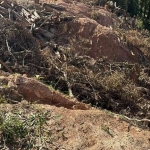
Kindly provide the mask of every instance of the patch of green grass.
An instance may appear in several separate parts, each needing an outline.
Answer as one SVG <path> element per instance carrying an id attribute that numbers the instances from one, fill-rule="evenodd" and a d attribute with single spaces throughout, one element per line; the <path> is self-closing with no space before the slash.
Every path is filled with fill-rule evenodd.
<path id="1" fill-rule="evenodd" d="M 144 25 L 142 20 L 141 19 L 137 19 L 136 24 L 137 28 L 140 30 L 144 29 Z"/>
<path id="2" fill-rule="evenodd" d="M 5 148 L 19 149 L 32 149 L 36 148 L 37 149 L 43 149 L 41 148 L 45 147 L 45 136 L 48 135 L 45 131 L 45 126 L 47 125 L 47 121 L 49 118 L 49 112 L 47 111 L 45 112 L 37 110 L 32 111 L 31 113 L 25 114 L 25 112 L 20 110 L 16 110 L 12 112 L 5 112 L 3 109 L 0 113 L 0 144 Z"/>
<path id="3" fill-rule="evenodd" d="M 51 85 L 47 85 L 50 90 L 55 90 L 53 86 Z"/>
<path id="4" fill-rule="evenodd" d="M 28 130 L 26 126 L 24 126 L 21 120 L 15 116 L 9 115 L 11 116 L 7 115 L 6 115 L 4 119 L 1 115 L 1 122 L 0 129 L 2 134 L 3 140 L 4 141 L 6 145 L 11 145 L 17 143 L 17 141 L 21 141 L 19 143 L 27 136 L 28 132 Z"/>
<path id="5" fill-rule="evenodd" d="M 38 80 L 44 79 L 43 78 L 43 77 L 39 75 L 35 75 L 35 79 Z"/>
<path id="6" fill-rule="evenodd" d="M 0 96 L 0 104 L 6 104 L 7 102 L 7 100 L 2 96 Z"/>
<path id="7" fill-rule="evenodd" d="M 95 19 L 99 19 L 99 12 L 95 10 L 91 13 L 91 18 L 97 20 Z"/>
<path id="8" fill-rule="evenodd" d="M 103 125 L 102 124 L 101 129 L 107 133 L 112 137 L 114 136 L 110 133 L 110 130 L 108 126 L 107 125 Z"/>
<path id="9" fill-rule="evenodd" d="M 106 132 L 109 132 L 109 127 L 106 125 L 102 125 L 101 128 L 103 130 Z"/>
<path id="10" fill-rule="evenodd" d="M 114 116 L 114 113 L 110 111 L 105 109 L 104 112 L 105 112 L 111 116 Z"/>
<path id="11" fill-rule="evenodd" d="M 123 115 L 119 115 L 119 118 L 122 119 L 125 117 Z"/>
<path id="12" fill-rule="evenodd" d="M 15 73 L 11 75 L 16 76 L 21 75 L 18 73 Z"/>
<path id="13" fill-rule="evenodd" d="M 9 86 L 6 84 L 2 84 L 3 89 L 4 88 L 8 88 Z"/>

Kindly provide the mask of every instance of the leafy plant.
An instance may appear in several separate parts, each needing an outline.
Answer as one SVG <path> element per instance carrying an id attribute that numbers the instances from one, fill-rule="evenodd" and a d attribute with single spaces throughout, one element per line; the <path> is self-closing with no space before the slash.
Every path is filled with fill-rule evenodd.
<path id="1" fill-rule="evenodd" d="M 95 10 L 93 10 L 91 14 L 91 18 L 97 20 L 95 19 L 99 19 L 99 12 Z"/>
<path id="2" fill-rule="evenodd" d="M 103 125 L 102 124 L 101 129 L 107 133 L 111 136 L 113 137 L 113 136 L 110 132 L 110 130 L 108 126 L 107 125 Z"/>
<path id="3" fill-rule="evenodd" d="M 22 142 L 21 139 L 23 139 L 27 136 L 28 132 L 27 128 L 26 128 L 20 120 L 16 116 L 10 115 L 6 115 L 6 113 L 3 117 L 5 116 L 5 118 L 3 118 L 1 122 L 1 126 L 0 130 L 1 130 L 4 143 L 7 145 L 15 144 L 18 140 L 20 142 L 18 143 Z"/>
<path id="4" fill-rule="evenodd" d="M 31 149 L 35 148 L 42 149 L 44 146 L 45 148 L 45 141 L 46 135 L 48 135 L 46 131 L 45 133 L 45 125 L 47 124 L 47 120 L 49 117 L 49 112 L 47 111 L 45 112 L 33 109 L 35 110 L 27 114 L 23 111 L 17 110 L 7 113 L 6 111 L 2 110 L 0 114 L 0 129 L 1 145 L 2 143 L 4 148 L 8 147 L 7 148 L 11 147 L 13 149 L 21 148 L 22 149 Z"/>

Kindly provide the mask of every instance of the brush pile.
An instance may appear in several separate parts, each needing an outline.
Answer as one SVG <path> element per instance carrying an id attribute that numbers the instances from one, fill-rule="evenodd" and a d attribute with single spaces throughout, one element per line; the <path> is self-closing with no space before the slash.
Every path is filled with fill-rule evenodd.
<path id="1" fill-rule="evenodd" d="M 37 66 L 39 63 L 41 59 L 40 52 L 44 47 L 48 46 L 52 48 L 56 47 L 54 40 L 57 36 L 57 26 L 66 19 L 68 18 L 66 16 L 65 18 L 61 16 L 61 11 L 65 9 L 63 7 L 51 4 L 45 4 L 41 5 L 35 3 L 31 5 L 27 4 L 25 5 L 23 2 L 19 4 L 12 2 L 11 3 L 5 0 L 6 1 L 1 1 L 0 8 L 0 37 L 1 35 L 0 44 L 1 42 L 0 51 L 0 63 L 11 73 L 16 71 L 17 69 L 22 72 L 26 72 L 35 73 L 36 70 L 31 66 Z"/>

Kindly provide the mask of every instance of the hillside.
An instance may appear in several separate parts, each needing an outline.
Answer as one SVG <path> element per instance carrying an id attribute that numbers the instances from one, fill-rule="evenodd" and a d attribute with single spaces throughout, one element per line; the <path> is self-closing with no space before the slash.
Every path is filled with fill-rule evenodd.
<path id="1" fill-rule="evenodd" d="M 0 6 L 0 44 L 0 100 L 1 104 L 0 123 L 0 135 L 1 141 L 0 145 L 1 149 L 33 149 L 86 150 L 98 150 L 102 149 L 107 150 L 127 150 L 131 149 L 144 150 L 150 149 L 150 67 L 150 37 L 148 30 L 139 30 L 137 22 L 129 16 L 125 17 L 122 8 L 119 17 L 117 13 L 112 13 L 111 8 L 92 5 L 92 1 L 81 1 L 61 0 L 53 1 L 49 0 L 29 1 L 14 0 L 1 1 Z"/>

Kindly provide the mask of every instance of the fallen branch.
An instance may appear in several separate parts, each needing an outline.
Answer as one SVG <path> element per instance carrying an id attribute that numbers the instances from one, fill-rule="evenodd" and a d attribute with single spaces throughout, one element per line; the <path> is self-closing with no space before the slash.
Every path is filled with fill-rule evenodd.
<path id="1" fill-rule="evenodd" d="M 8 40 L 6 38 L 6 43 L 9 54 L 14 58 L 15 62 L 15 67 L 18 63 L 17 62 L 17 60 L 13 54 L 11 53 L 11 49 L 8 43 Z"/>
<path id="2" fill-rule="evenodd" d="M 13 71 L 1 60 L 0 59 L 0 64 L 2 64 L 9 72 L 13 74 Z"/>
<path id="3" fill-rule="evenodd" d="M 123 116 L 124 118 L 130 121 L 141 122 L 150 122 L 150 119 L 145 119 L 147 118 L 142 119 L 130 118 L 126 116 Z"/>
<path id="4" fill-rule="evenodd" d="M 122 119 L 130 124 L 128 127 L 128 133 L 130 130 L 131 126 L 135 126 L 139 127 L 143 128 L 141 127 L 148 128 L 149 127 L 150 119 L 145 119 L 147 118 L 142 119 L 130 118 L 126 116 L 121 117 Z"/>

